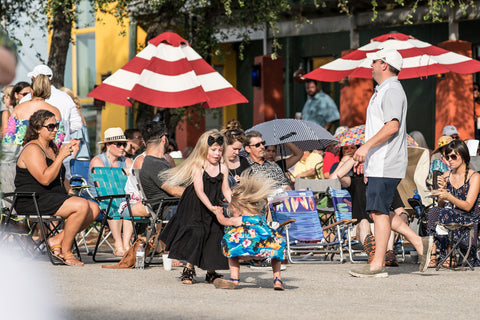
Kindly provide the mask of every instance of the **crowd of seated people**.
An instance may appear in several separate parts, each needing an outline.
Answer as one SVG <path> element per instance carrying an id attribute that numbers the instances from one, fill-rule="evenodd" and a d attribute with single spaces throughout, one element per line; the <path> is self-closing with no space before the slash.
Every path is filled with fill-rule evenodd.
<path id="1" fill-rule="evenodd" d="M 354 164 L 352 156 L 358 146 L 339 143 L 336 147 L 329 146 L 326 150 L 301 150 L 293 143 L 287 143 L 280 148 L 288 151 L 288 157 L 281 157 L 277 155 L 278 146 L 266 146 L 260 133 L 254 132 L 245 133 L 237 120 L 229 123 L 222 131 L 226 139 L 225 162 L 229 170 L 231 186 L 239 183 L 241 173 L 249 167 L 255 172 L 264 172 L 275 180 L 280 188 L 290 189 L 292 185 L 287 178 L 299 179 L 339 179 L 343 187 L 349 190 L 352 197 L 353 218 L 357 219 L 357 236 L 371 258 L 375 247 L 370 225 L 372 221 L 365 210 L 365 184 L 363 176 L 352 171 Z M 181 196 L 183 188 L 166 188 L 166 184 L 158 178 L 158 173 L 176 165 L 167 152 L 176 146 L 168 140 L 164 125 L 157 122 L 148 122 L 142 128 L 126 130 L 131 138 L 126 137 L 122 128 L 110 128 L 105 131 L 103 140 L 98 143 L 102 146 L 102 152 L 91 160 L 90 170 L 96 167 L 121 167 L 129 174 L 125 190 L 131 197 L 131 208 L 133 216 L 147 216 L 146 211 L 132 175 L 133 169 L 140 169 L 141 179 L 148 197 L 158 194 L 169 196 Z M 430 173 L 426 183 L 442 190 L 438 197 L 438 206 L 430 209 L 428 216 L 428 233 L 434 236 L 440 259 L 443 257 L 447 248 L 447 238 L 437 226 L 438 222 L 459 221 L 466 223 L 479 220 L 477 202 L 478 197 L 477 174 L 467 166 L 470 160 L 465 143 L 458 139 L 458 133 L 453 126 L 448 126 L 431 154 Z M 40 75 L 35 79 L 33 87 L 33 100 L 22 104 L 15 110 L 9 110 L 10 118 L 23 119 L 26 126 L 33 120 L 29 117 L 45 106 L 44 113 L 53 114 L 42 127 L 49 133 L 47 139 L 58 140 L 58 132 L 61 116 L 57 110 L 43 101 L 48 96 L 49 78 Z M 65 146 L 47 149 L 31 147 L 35 143 L 22 137 L 23 151 L 17 161 L 17 170 L 28 169 L 24 156 L 36 151 L 36 159 L 43 153 L 46 161 L 40 172 L 56 179 L 47 179 L 48 185 L 62 177 L 62 171 L 60 167 L 50 170 L 51 160 L 59 159 L 70 155 L 65 148 L 78 149 L 78 140 L 73 140 Z M 74 230 L 79 231 L 98 216 L 98 207 L 92 200 L 86 204 L 83 220 L 68 224 L 67 231 L 49 240 L 54 254 L 68 264 L 78 264 L 70 254 L 68 247 L 72 240 L 70 226 L 74 226 Z M 109 227 L 112 232 L 115 249 L 114 255 L 122 257 L 131 244 L 133 231 L 132 223 L 127 219 L 109 220 Z M 408 217 L 398 193 L 392 205 L 392 213 L 408 224 Z M 393 231 L 386 256 L 386 266 L 398 265 L 393 249 Z M 56 212 L 48 209 L 45 214 L 59 214 L 67 218 L 75 213 L 60 211 L 57 203 Z M 124 201 L 117 213 L 124 217 L 129 214 Z M 75 197 L 70 197 L 66 192 L 62 203 L 80 201 Z M 35 180 L 44 182 L 39 175 L 36 168 L 31 174 Z M 479 265 L 478 259 L 473 254 L 470 258 L 473 265 Z M 438 260 L 434 255 L 430 267 L 436 266 Z M 24 184 L 16 186 L 18 190 L 25 188 Z M 472 252 L 476 252 L 477 245 L 475 241 Z M 42 131 L 29 126 L 28 130 Z M 126 148 L 130 142 L 129 155 Z M 246 154 L 240 155 L 242 150 L 246 150 Z M 175 210 L 170 210 L 168 214 L 173 214 Z M 328 156 L 328 165 L 324 164 Z M 449 207 L 452 202 L 453 208 Z"/>

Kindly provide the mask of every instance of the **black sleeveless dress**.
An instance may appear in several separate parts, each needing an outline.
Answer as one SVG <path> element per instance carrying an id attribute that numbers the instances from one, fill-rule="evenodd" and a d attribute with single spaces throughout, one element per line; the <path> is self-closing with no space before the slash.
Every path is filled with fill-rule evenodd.
<path id="1" fill-rule="evenodd" d="M 224 233 L 224 227 L 220 225 L 215 216 L 201 201 L 195 192 L 193 182 L 185 190 L 180 200 L 176 214 L 170 220 L 163 232 L 161 233 L 160 238 L 166 245 L 166 251 L 169 251 L 169 258 L 186 261 L 204 270 L 228 270 L 228 262 L 222 252 L 221 243 Z M 223 176 L 219 165 L 219 174 L 215 177 L 211 177 L 204 171 L 203 176 L 204 192 L 213 205 L 222 206 L 222 186 Z"/>
<path id="2" fill-rule="evenodd" d="M 64 185 L 62 183 L 65 177 L 65 168 L 62 163 L 61 170 L 55 179 L 47 186 L 40 184 L 30 173 L 27 169 L 16 166 L 16 176 L 14 182 L 16 188 L 14 192 L 36 192 L 38 195 L 37 201 L 41 215 L 54 215 L 65 201 L 70 197 L 66 192 Z M 35 209 L 33 201 L 29 198 L 19 198 L 16 205 L 17 212 L 22 213 L 34 213 Z M 46 157 L 47 166 L 50 166 L 54 161 Z"/>

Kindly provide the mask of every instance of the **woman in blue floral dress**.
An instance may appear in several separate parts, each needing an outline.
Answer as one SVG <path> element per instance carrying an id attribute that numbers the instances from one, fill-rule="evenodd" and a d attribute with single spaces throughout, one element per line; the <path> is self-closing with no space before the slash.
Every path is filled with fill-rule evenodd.
<path id="1" fill-rule="evenodd" d="M 439 206 L 431 209 L 428 214 L 428 234 L 435 236 L 435 243 L 439 251 L 439 262 L 446 256 L 448 242 L 448 231 L 437 225 L 454 223 L 464 225 L 474 223 L 474 239 L 469 253 L 468 260 L 473 266 L 479 266 L 480 262 L 477 257 L 478 223 L 480 219 L 480 203 L 479 199 L 480 181 L 480 174 L 469 168 L 470 157 L 466 144 L 460 140 L 454 140 L 445 147 L 444 156 L 448 162 L 451 170 L 444 173 L 438 181 L 440 189 L 438 192 Z M 460 248 L 466 254 L 469 240 L 467 236 L 462 242 Z M 457 230 L 453 232 L 455 241 L 459 240 L 460 232 Z"/>
<path id="2" fill-rule="evenodd" d="M 275 182 L 260 175 L 249 175 L 249 170 L 240 177 L 240 184 L 232 189 L 232 195 L 229 210 L 230 218 L 226 218 L 223 214 L 216 212 L 217 219 L 222 225 L 226 226 L 225 230 L 225 234 L 221 242 L 223 253 L 228 259 L 231 277 L 229 281 L 219 278 L 214 280 L 214 284 L 216 288 L 228 289 L 233 289 L 239 285 L 239 263 L 240 259 L 245 260 L 270 258 L 272 262 L 274 290 L 284 290 L 283 284 L 280 273 L 281 267 L 281 261 L 285 260 L 286 256 L 286 241 L 279 233 L 268 226 L 265 218 L 260 213 L 262 209 L 266 204 L 265 200 L 269 194 L 273 193 Z"/>

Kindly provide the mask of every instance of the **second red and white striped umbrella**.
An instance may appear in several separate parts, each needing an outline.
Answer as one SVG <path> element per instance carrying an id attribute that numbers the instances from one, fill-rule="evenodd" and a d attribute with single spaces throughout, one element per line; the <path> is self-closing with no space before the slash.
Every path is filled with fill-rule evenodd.
<path id="1" fill-rule="evenodd" d="M 344 56 L 322 66 L 303 76 L 303 77 L 321 81 L 339 81 L 347 77 L 368 78 L 372 78 L 371 61 L 365 57 L 367 53 L 377 51 L 383 48 L 392 48 L 397 50 L 403 57 L 403 67 L 399 75 L 399 79 L 404 79 L 424 77 L 431 75 L 451 72 L 463 74 L 475 73 L 480 71 L 480 62 L 474 59 L 438 47 L 417 39 L 412 36 L 399 33 L 387 34 L 371 39 L 370 43 Z"/>

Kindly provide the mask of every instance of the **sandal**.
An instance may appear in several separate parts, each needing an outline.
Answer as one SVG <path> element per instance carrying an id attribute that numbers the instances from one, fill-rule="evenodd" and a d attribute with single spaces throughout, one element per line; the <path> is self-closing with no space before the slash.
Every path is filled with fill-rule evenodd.
<path id="1" fill-rule="evenodd" d="M 81 267 L 79 266 L 84 266 L 84 263 L 78 260 L 72 252 L 69 252 L 60 257 L 63 259 L 64 264 L 68 265 L 69 266 L 76 266 Z"/>
<path id="2" fill-rule="evenodd" d="M 113 255 L 119 257 L 123 257 L 124 253 L 125 255 L 125 250 L 122 248 L 116 248 L 115 250 L 114 248 Z"/>
<path id="3" fill-rule="evenodd" d="M 438 262 L 436 254 L 431 254 L 431 258 L 430 262 L 428 266 L 428 268 L 436 268 L 438 264 Z"/>
<path id="4" fill-rule="evenodd" d="M 195 270 L 194 268 L 191 269 L 187 267 L 184 267 L 182 274 L 180 278 L 183 284 L 193 284 L 194 282 L 194 276 L 196 275 Z"/>
<path id="5" fill-rule="evenodd" d="M 219 278 L 223 278 L 224 276 L 219 274 L 214 271 L 212 272 L 207 272 L 206 276 L 205 281 L 206 282 L 210 284 L 214 283 L 214 280 Z"/>
<path id="6" fill-rule="evenodd" d="M 284 291 L 286 289 L 284 289 L 282 280 L 277 277 L 275 277 L 274 281 L 273 279 L 274 286 L 274 290 L 280 291 Z"/>
<path id="7" fill-rule="evenodd" d="M 240 280 L 231 278 L 229 280 L 225 280 L 220 278 L 216 278 L 213 282 L 215 288 L 220 289 L 235 289 L 238 285 L 239 284 L 234 282 L 240 282 Z"/>
<path id="8" fill-rule="evenodd" d="M 442 265 L 442 267 L 447 268 L 456 268 L 457 266 L 456 258 L 454 257 L 450 257 L 446 259 Z M 451 266 L 450 264 L 451 262 Z"/>
<path id="9" fill-rule="evenodd" d="M 400 266 L 399 265 L 394 252 L 393 250 L 387 250 L 385 257 L 385 266 L 396 267 Z"/>
<path id="10" fill-rule="evenodd" d="M 372 261 L 375 254 L 376 245 L 375 242 L 375 237 L 371 234 L 370 234 L 366 236 L 366 237 L 363 244 L 364 248 L 364 251 L 367 253 L 368 257 L 368 263 L 370 263 Z"/>

